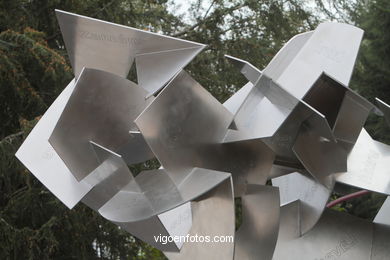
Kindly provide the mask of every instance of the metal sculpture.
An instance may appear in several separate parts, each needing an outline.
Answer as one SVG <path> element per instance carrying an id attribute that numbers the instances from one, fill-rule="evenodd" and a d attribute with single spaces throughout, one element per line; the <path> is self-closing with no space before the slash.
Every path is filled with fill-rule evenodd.
<path id="1" fill-rule="evenodd" d="M 385 165 L 390 155 L 390 147 L 373 140 L 362 127 L 370 111 L 383 116 L 390 122 L 390 106 L 378 99 L 378 108 L 347 87 L 364 31 L 350 25 L 333 23 L 321 23 L 316 30 L 295 36 L 282 48 L 265 69 L 261 71 L 246 61 L 230 56 L 226 56 L 249 81 L 222 105 L 183 69 L 206 45 L 165 36 L 57 10 L 57 16 L 75 76 L 46 112 L 19 149 L 16 155 L 35 176 L 59 199 L 71 209 L 80 201 L 129 232 L 162 251 L 171 259 L 329 259 L 336 256 L 346 259 L 381 259 L 390 253 L 390 244 L 386 238 L 390 235 L 390 204 L 388 198 L 372 224 L 345 214 L 324 209 L 336 182 L 390 195 L 390 172 Z M 154 238 L 159 235 L 174 236 L 235 236 L 235 241 L 224 243 L 195 243 L 179 241 L 159 242 Z M 153 159 L 160 161 L 161 168 L 142 172 L 134 176 L 127 166 Z M 241 197 L 242 223 L 236 232 L 234 197 Z M 138 84 L 126 79 L 131 67 L 136 65 Z M 265 184 L 272 179 L 272 186 Z"/>

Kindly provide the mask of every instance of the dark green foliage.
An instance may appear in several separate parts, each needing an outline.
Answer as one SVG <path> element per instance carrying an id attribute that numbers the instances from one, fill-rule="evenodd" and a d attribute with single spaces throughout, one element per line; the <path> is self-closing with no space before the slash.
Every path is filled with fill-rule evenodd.
<path id="1" fill-rule="evenodd" d="M 364 40 L 361 47 L 359 59 L 356 66 L 356 70 L 352 82 L 353 86 L 365 97 L 374 103 L 375 96 L 390 104 L 390 6 L 390 2 L 385 0 L 376 0 L 363 3 L 358 10 L 360 14 L 355 16 L 354 19 L 359 27 L 361 27 L 365 32 Z M 373 194 L 369 196 L 356 201 L 349 210 L 352 214 L 370 219 L 372 219 L 385 199 L 385 195 Z M 386 124 L 385 120 L 376 116 L 370 116 L 366 124 L 367 129 L 374 139 L 390 144 L 390 126 Z"/>
<path id="2" fill-rule="evenodd" d="M 1 0 L 0 5 L 0 119 L 2 125 L 0 132 L 0 249 L 0 259 L 165 259 L 160 252 L 141 242 L 81 204 L 70 210 L 65 207 L 28 172 L 13 156 L 29 131 L 71 78 L 72 74 L 54 12 L 56 8 L 109 21 L 208 44 L 208 46 L 186 69 L 220 101 L 224 101 L 245 83 L 244 79 L 226 60 L 222 55 L 227 54 L 247 60 L 262 70 L 275 54 L 289 38 L 298 33 L 315 28 L 319 19 L 309 11 L 304 1 L 294 0 L 281 1 L 273 0 L 240 0 L 226 1 L 214 0 L 206 2 L 194 0 L 188 11 L 189 17 L 184 18 L 168 10 L 169 5 L 166 0 L 114 0 L 110 1 L 98 0 L 67 1 L 63 0 Z M 366 30 L 366 37 L 351 85 L 371 100 L 377 96 L 390 103 L 389 87 L 390 25 L 389 4 L 386 0 L 374 1 L 367 5 L 362 2 L 352 4 L 344 0 L 336 3 L 337 12 L 327 12 L 332 18 L 352 21 Z M 340 206 L 341 208 L 362 217 L 371 218 L 384 198 L 373 195 Z M 388 130 L 379 118 L 370 118 L 367 128 L 382 140 L 389 140 Z M 160 166 L 155 159 L 141 164 L 129 166 L 134 173 Z M 240 199 L 237 203 L 237 227 L 241 221 Z M 133 68 L 128 78 L 135 79 L 136 72 Z"/>
<path id="3" fill-rule="evenodd" d="M 375 217 L 387 196 L 380 194 L 372 192 L 350 200 L 346 201 L 334 206 L 332 209 L 339 211 L 347 212 L 350 214 L 372 221 Z M 345 185 L 344 186 L 342 193 L 334 192 L 331 197 L 330 200 L 336 199 L 346 194 L 350 194 L 359 191 L 359 189 Z"/>
<path id="4" fill-rule="evenodd" d="M 0 200 L 0 259 L 89 259 L 93 258 L 110 259 L 164 259 L 161 253 L 133 237 L 82 204 L 77 205 L 74 209 L 70 210 L 59 201 L 13 157 L 15 152 L 35 122 L 24 121 L 21 132 L 3 139 L 0 144 L 0 189 L 2 193 Z"/>
<path id="5" fill-rule="evenodd" d="M 331 1 L 336 8 L 333 18 L 342 17 L 337 20 L 348 21 L 354 23 L 365 31 L 354 73 L 351 80 L 351 87 L 356 90 L 364 97 L 375 104 L 375 98 L 377 97 L 390 104 L 390 47 L 389 43 L 390 39 L 390 2 L 385 0 L 375 0 L 373 1 L 357 1 L 353 3 L 350 1 Z M 378 211 L 386 196 L 373 193 L 337 206 L 336 209 L 346 211 L 354 215 L 364 218 L 372 220 Z M 370 115 L 366 123 L 365 127 L 373 138 L 384 143 L 390 144 L 390 128 L 386 123 L 383 117 L 379 117 L 375 115 Z M 356 189 L 351 188 L 351 192 L 356 191 Z M 339 197 L 336 193 L 333 198 Z"/>
<path id="6" fill-rule="evenodd" d="M 2 127 L 0 131 L 0 139 L 11 133 L 17 132 L 20 127 L 19 120 L 24 119 L 30 120 L 42 114 L 71 77 L 70 68 L 66 63 L 64 58 L 56 52 L 48 47 L 44 39 L 44 34 L 29 28 L 25 28 L 21 33 L 10 30 L 7 30 L 0 33 L 0 104 L 0 120 L 2 123 Z"/>
<path id="7" fill-rule="evenodd" d="M 227 61 L 223 55 L 227 54 L 247 60 L 257 67 L 263 69 L 286 41 L 296 34 L 314 28 L 317 22 L 316 18 L 304 10 L 302 4 L 295 1 L 212 1 L 213 10 L 207 15 L 197 15 L 196 4 L 193 10 L 197 27 L 193 26 L 176 35 L 183 36 L 187 39 L 208 44 L 207 48 L 189 65 L 188 69 L 200 83 L 218 99 L 223 102 L 242 86 L 246 81 Z"/>
<path id="8" fill-rule="evenodd" d="M 368 4 L 360 6 L 360 15 L 355 18 L 356 22 L 365 32 L 365 36 L 361 48 L 359 60 L 358 60 L 354 77 L 352 82 L 354 87 L 365 97 L 374 102 L 375 96 L 390 104 L 390 102 L 390 14 L 390 2 L 385 0 L 368 1 Z M 384 142 L 390 143 L 390 127 L 386 125 L 383 119 L 373 116 L 367 121 L 367 128 L 374 138 Z"/>

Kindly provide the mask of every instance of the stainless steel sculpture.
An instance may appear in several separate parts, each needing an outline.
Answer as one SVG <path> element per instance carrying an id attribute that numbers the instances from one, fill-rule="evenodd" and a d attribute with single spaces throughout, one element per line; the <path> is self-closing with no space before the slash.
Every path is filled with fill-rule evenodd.
<path id="1" fill-rule="evenodd" d="M 348 88 L 363 31 L 347 24 L 323 23 L 316 30 L 294 36 L 262 71 L 246 61 L 230 56 L 226 56 L 249 81 L 222 105 L 183 69 L 205 46 L 201 44 L 143 31 L 57 10 L 57 16 L 75 76 L 39 121 L 15 155 L 54 195 L 71 209 L 80 201 L 140 239 L 163 251 L 169 259 L 331 259 L 336 256 L 345 259 L 382 259 L 390 254 L 390 204 L 388 198 L 373 223 L 326 209 L 326 204 L 336 182 L 390 195 L 390 171 L 386 164 L 390 158 L 390 147 L 373 140 L 362 127 L 371 111 L 383 116 L 390 122 L 390 106 L 378 99 L 378 108 Z M 236 240 L 223 243 L 180 241 L 159 242 L 154 237 L 159 236 L 233 236 Z M 154 158 L 160 162 L 161 168 L 142 172 L 134 176 L 127 166 L 147 161 Z M 241 198 L 242 225 L 235 231 L 235 197 Z M 131 67 L 136 65 L 138 84 L 126 79 Z M 265 185 L 271 178 L 273 186 Z"/>

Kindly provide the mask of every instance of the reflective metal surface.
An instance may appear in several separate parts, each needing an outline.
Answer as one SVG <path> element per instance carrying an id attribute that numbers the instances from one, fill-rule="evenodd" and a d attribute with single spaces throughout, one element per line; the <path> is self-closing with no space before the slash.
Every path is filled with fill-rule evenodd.
<path id="1" fill-rule="evenodd" d="M 68 54 L 76 79 L 84 67 L 98 69 L 113 73 L 119 76 L 126 78 L 129 71 L 135 60 L 137 66 L 138 84 L 152 95 L 167 83 L 166 82 L 193 59 L 206 45 L 149 32 L 92 18 L 79 15 L 59 10 L 55 10 Z M 152 77 L 147 75 L 155 75 Z"/>
<path id="2" fill-rule="evenodd" d="M 379 108 L 384 115 L 385 118 L 388 125 L 390 126 L 390 106 L 383 101 L 378 98 L 376 98 L 376 104 L 377 102 Z"/>
<path id="3" fill-rule="evenodd" d="M 104 206 L 99 209 L 99 213 L 104 217 L 120 226 L 125 230 L 157 248 L 166 251 L 177 251 L 184 243 L 172 243 L 164 244 L 155 240 L 155 236 L 162 235 L 186 235 L 191 223 L 188 209 L 177 209 L 186 205 L 186 202 L 193 200 L 221 183 L 231 182 L 230 175 L 224 173 L 195 168 L 192 172 L 188 179 L 182 182 L 179 186 L 175 186 L 164 170 L 149 171 L 143 172 L 136 177 L 134 182 L 130 182 L 107 202 Z M 170 222 L 166 219 L 171 216 Z M 192 212 L 197 209 L 192 208 Z M 194 220 L 192 220 L 192 225 L 194 225 Z"/>
<path id="4" fill-rule="evenodd" d="M 145 219 L 174 208 L 198 197 L 216 186 L 223 181 L 230 178 L 230 174 L 198 168 L 194 168 L 186 179 L 178 185 L 173 182 L 166 171 L 161 169 L 157 170 L 143 171 L 136 177 L 134 181 L 130 182 L 110 199 L 104 206 L 99 209 L 100 214 L 111 221 L 120 225 L 125 225 L 126 223 Z"/>
<path id="5" fill-rule="evenodd" d="M 356 143 L 349 155 L 347 161 L 348 171 L 336 174 L 336 181 L 357 187 L 385 194 L 390 195 L 390 171 L 388 164 L 390 157 L 390 147 L 382 143 L 376 141 L 372 139 L 365 129 L 363 129 L 360 134 Z"/>
<path id="6" fill-rule="evenodd" d="M 228 55 L 225 55 L 225 56 L 232 64 L 236 66 L 245 77 L 253 84 L 255 84 L 261 75 L 262 72 L 254 66 L 248 62 L 244 60 Z"/>
<path id="7" fill-rule="evenodd" d="M 81 180 L 91 172 L 101 163 L 96 157 L 89 142 L 92 141 L 114 152 L 118 152 L 123 146 L 132 145 L 132 139 L 128 132 L 136 127 L 133 121 L 151 100 L 149 99 L 145 100 L 147 92 L 140 88 L 130 81 L 110 73 L 98 70 L 85 68 L 81 73 L 76 83 L 76 85 L 49 139 L 50 143 L 76 178 L 77 180 Z M 138 163 L 150 158 L 141 156 L 140 161 L 130 158 L 131 163 Z M 140 146 L 136 146 L 129 148 L 136 150 L 140 147 L 147 145 L 145 143 Z"/>
<path id="8" fill-rule="evenodd" d="M 320 24 L 311 35 L 304 35 L 300 42 L 304 43 L 292 60 L 288 59 L 289 63 L 286 67 L 282 66 L 279 68 L 284 71 L 278 74 L 279 76 L 271 78 L 299 99 L 303 98 L 323 72 L 347 87 L 352 73 L 355 61 L 363 34 L 362 30 L 353 26 L 345 24 L 328 22 Z M 267 68 L 262 72 L 267 75 Z M 296 43 L 299 40 L 295 39 Z"/>
<path id="9" fill-rule="evenodd" d="M 122 158 L 117 154 L 91 141 L 92 148 L 96 151 L 96 155 L 101 162 L 102 163 L 83 180 L 93 187 L 82 200 L 88 206 L 97 211 L 104 205 L 127 184 L 134 181 L 133 175 L 129 171 L 126 164 L 124 164 Z"/>
<path id="10" fill-rule="evenodd" d="M 232 114 L 186 73 L 183 71 L 178 74 L 156 98 L 141 114 L 135 121 L 149 146 L 163 166 L 169 173 L 174 182 L 179 182 L 186 177 L 189 170 L 193 167 L 207 168 L 231 173 L 234 181 L 236 196 L 240 195 L 246 183 L 259 184 L 265 184 L 274 156 L 270 149 L 262 142 L 258 140 L 252 140 L 234 143 L 221 143 L 232 120 Z"/>
<path id="11" fill-rule="evenodd" d="M 246 84 L 239 90 L 235 93 L 227 100 L 222 104 L 234 115 L 236 114 L 240 107 L 243 102 L 250 92 L 253 87 L 253 83 L 249 82 Z"/>
<path id="12" fill-rule="evenodd" d="M 242 205 L 242 223 L 237 232 L 236 231 L 235 244 L 235 259 L 272 259 L 273 252 L 276 244 L 279 226 L 279 213 L 280 209 L 279 204 L 279 190 L 276 188 L 268 186 L 256 185 L 248 185 L 245 194 L 241 197 Z"/>
<path id="13" fill-rule="evenodd" d="M 299 234 L 302 235 L 311 230 L 320 218 L 332 191 L 332 188 L 327 188 L 308 176 L 303 175 L 299 173 L 292 173 L 287 175 L 272 179 L 272 185 L 279 188 L 280 194 L 280 200 L 281 206 L 291 203 L 297 200 L 300 200 L 299 211 L 300 231 Z"/>
<path id="14" fill-rule="evenodd" d="M 347 152 L 340 146 L 336 142 L 324 139 L 323 137 L 312 131 L 305 129 L 300 131 L 293 147 L 294 152 L 305 168 L 317 181 L 331 189 L 333 188 L 333 177 L 331 174 L 338 172 L 347 170 Z"/>
<path id="15" fill-rule="evenodd" d="M 173 209 L 147 219 L 127 223 L 123 225 L 123 228 L 138 238 L 160 250 L 174 252 L 179 251 L 183 244 L 183 243 L 172 241 L 173 242 L 167 241 L 167 243 L 156 242 L 155 237 L 160 236 L 174 236 L 176 235 L 181 236 L 186 236 L 188 233 L 192 225 L 192 220 L 191 201 L 184 204 Z"/>
<path id="16" fill-rule="evenodd" d="M 283 243 L 299 238 L 301 236 L 300 223 L 300 200 L 296 200 L 286 204 L 280 206 L 280 220 L 279 227 L 278 238 L 276 246 L 276 249 L 283 247 Z"/>
<path id="17" fill-rule="evenodd" d="M 48 140 L 75 86 L 75 82 L 73 79 L 53 103 L 35 126 L 16 153 L 16 157 L 21 161 L 38 180 L 42 183 L 60 200 L 69 208 L 73 208 L 88 192 L 92 188 L 86 182 L 78 182 L 52 147 Z"/>
<path id="18" fill-rule="evenodd" d="M 358 28 L 345 24 L 327 23 L 323 23 L 313 32 L 299 35 L 289 41 L 263 71 L 263 75 L 272 80 L 297 99 L 302 99 L 319 78 L 324 72 L 328 75 L 342 84 L 348 85 L 363 32 Z M 255 128 L 253 124 L 264 125 L 269 131 L 262 130 L 263 134 L 258 134 L 259 138 L 264 135 L 266 136 L 272 134 L 276 129 L 269 122 L 261 124 L 261 120 L 267 118 L 266 114 L 271 113 L 274 117 L 278 115 L 279 110 L 270 106 L 264 96 L 263 90 L 267 88 L 270 80 L 264 79 L 260 79 L 245 101 L 234 120 L 246 128 Z M 274 121 L 283 120 L 276 117 Z M 261 114 L 265 110 L 267 113 Z"/>
<path id="19" fill-rule="evenodd" d="M 390 234 L 390 200 L 388 196 L 380 209 L 378 213 L 374 219 L 374 232 L 371 259 L 376 260 L 383 260 L 388 258 L 390 254 L 390 242 L 389 238 Z M 382 108 L 381 109 L 383 112 Z"/>
<path id="20" fill-rule="evenodd" d="M 94 188 L 83 198 L 83 202 L 93 209 L 98 211 L 104 217 L 117 224 L 139 238 L 161 250 L 176 251 L 181 247 L 183 243 L 169 243 L 165 244 L 155 241 L 155 237 L 162 234 L 169 235 L 186 235 L 191 226 L 189 206 L 186 202 L 195 199 L 227 179 L 231 182 L 230 174 L 195 168 L 190 174 L 178 187 L 172 181 L 163 169 L 142 172 L 134 178 L 121 157 L 98 145 L 94 145 L 95 149 L 100 149 L 99 154 L 103 154 L 104 162 L 94 171 L 83 180 Z M 178 224 L 175 218 L 178 214 L 186 218 L 181 218 Z"/>
<path id="21" fill-rule="evenodd" d="M 371 253 L 371 260 L 385 260 L 389 258 L 390 252 L 390 241 L 389 237 L 390 233 L 390 226 L 388 225 L 378 224 L 374 224 L 374 230 L 372 246 Z"/>
<path id="22" fill-rule="evenodd" d="M 234 237 L 235 218 L 234 215 L 234 202 L 232 185 L 231 181 L 227 180 L 213 190 L 204 196 L 198 201 L 192 203 L 193 216 L 193 223 L 189 235 L 193 237 L 197 236 L 199 237 L 203 236 L 204 237 L 209 236 L 211 240 L 216 236 L 225 236 Z M 201 242 L 200 240 L 197 242 L 186 242 L 179 253 L 165 252 L 163 253 L 170 259 L 233 259 L 234 253 L 234 242 L 223 242 L 219 243 L 215 242 Z"/>
<path id="23" fill-rule="evenodd" d="M 390 122 L 390 106 L 377 98 L 378 108 L 350 89 L 348 85 L 363 31 L 347 24 L 322 23 L 313 31 L 296 35 L 278 52 L 263 72 L 246 61 L 226 56 L 249 82 L 222 104 L 182 69 L 204 48 L 203 44 L 165 36 L 57 10 L 57 16 L 76 78 L 68 85 L 43 116 L 19 149 L 16 155 L 45 186 L 69 208 L 81 201 L 107 219 L 138 238 L 159 249 L 170 259 L 387 259 L 390 253 L 390 204 L 388 198 L 372 223 L 340 212 L 324 209 L 336 182 L 390 195 L 390 172 L 387 167 L 390 155 L 390 146 L 374 141 L 363 128 L 370 111 L 383 116 Z M 161 168 L 142 171 L 134 177 L 128 166 L 155 159 L 161 164 Z M 242 224 L 235 233 L 235 198 L 241 198 Z M 131 66 L 136 66 L 139 86 L 126 78 Z M 171 241 L 155 240 L 157 236 L 180 237 Z M 218 243 L 212 239 L 222 236 L 230 240 Z M 201 236 L 203 241 L 191 241 Z M 273 186 L 265 185 L 271 179 Z"/>
<path id="24" fill-rule="evenodd" d="M 387 198 L 381 207 L 374 220 L 374 223 L 376 223 L 390 226 L 390 199 L 388 196 Z"/>
<path id="25" fill-rule="evenodd" d="M 336 139 L 340 142 L 345 142 L 351 144 L 355 144 L 357 140 L 367 118 L 369 114 L 374 108 L 374 106 L 366 100 L 351 90 L 347 90 L 343 100 L 333 128 L 333 132 Z"/>
<path id="26" fill-rule="evenodd" d="M 177 183 L 184 179 L 191 168 L 197 162 L 202 162 L 200 156 L 204 156 L 204 153 L 196 153 L 196 149 L 206 149 L 208 145 L 219 143 L 222 141 L 225 133 L 232 120 L 232 114 L 225 108 L 209 93 L 185 72 L 181 71 L 156 98 L 141 114 L 135 121 L 136 124 L 145 138 L 151 149 L 161 163 L 163 167 L 173 174 L 172 179 Z"/>
<path id="27" fill-rule="evenodd" d="M 298 238 L 282 241 L 278 241 L 273 258 L 274 259 L 289 259 L 294 260 L 311 259 L 357 259 L 365 260 L 370 259 L 373 233 L 373 224 L 369 222 L 344 213 L 327 209 L 315 227 L 304 235 Z"/>

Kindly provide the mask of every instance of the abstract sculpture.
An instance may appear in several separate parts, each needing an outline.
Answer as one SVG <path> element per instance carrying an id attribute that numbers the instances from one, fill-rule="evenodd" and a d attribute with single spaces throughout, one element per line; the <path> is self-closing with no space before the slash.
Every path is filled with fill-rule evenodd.
<path id="1" fill-rule="evenodd" d="M 390 152 L 390 147 L 373 140 L 363 128 L 370 111 L 383 116 L 390 122 L 390 106 L 378 99 L 378 108 L 348 88 L 363 31 L 347 24 L 321 23 L 316 30 L 295 36 L 284 46 L 262 72 L 249 63 L 230 56 L 226 56 L 247 79 L 248 83 L 222 105 L 183 69 L 205 46 L 201 44 L 147 32 L 57 10 L 56 12 L 75 77 L 50 107 L 15 154 L 35 176 L 59 199 L 70 208 L 81 201 L 110 221 L 162 251 L 171 259 L 334 259 L 383 259 L 390 254 L 390 200 L 386 199 L 373 224 L 343 213 L 324 209 L 336 182 L 390 195 L 390 171 L 386 165 Z M 159 242 L 154 239 L 159 235 L 182 236 L 188 235 L 235 236 L 234 242 L 223 243 Z M 156 157 L 163 167 L 133 176 L 127 165 L 144 162 Z M 234 197 L 240 197 L 242 204 L 242 225 L 235 231 Z M 126 79 L 130 68 L 136 64 L 138 85 Z M 273 186 L 265 185 L 271 178 Z"/>

